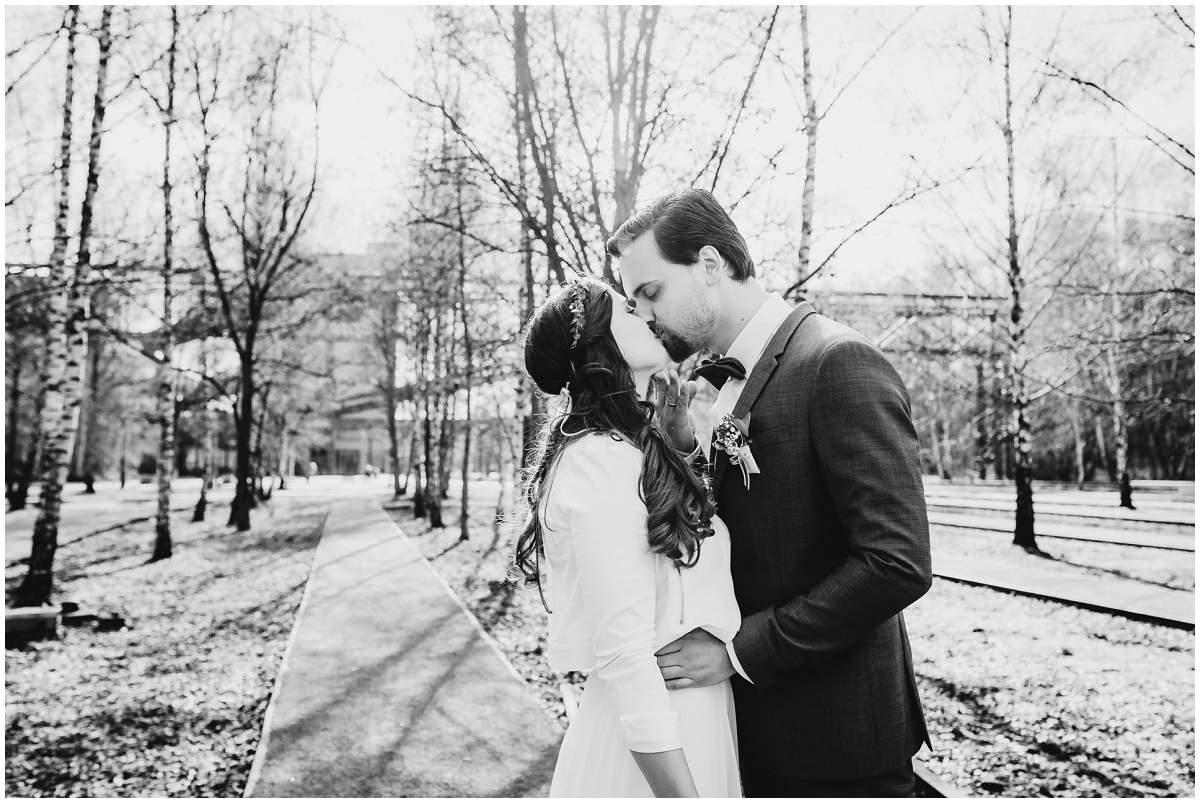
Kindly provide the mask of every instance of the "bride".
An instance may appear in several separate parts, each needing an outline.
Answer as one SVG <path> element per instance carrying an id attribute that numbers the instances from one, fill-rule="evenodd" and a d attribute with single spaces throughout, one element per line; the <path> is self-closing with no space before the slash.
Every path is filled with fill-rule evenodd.
<path id="1" fill-rule="evenodd" d="M 730 683 L 668 691 L 656 661 L 655 650 L 700 626 L 728 644 L 741 623 L 729 571 L 729 538 L 701 482 L 654 421 L 654 405 L 647 401 L 652 377 L 672 364 L 663 346 L 641 319 L 628 312 L 621 297 L 598 280 L 584 279 L 568 284 L 546 301 L 529 322 L 525 346 L 525 368 L 540 390 L 551 395 L 565 392 L 565 407 L 548 422 L 538 458 L 531 467 L 526 492 L 531 514 L 516 545 L 514 564 L 528 584 L 538 586 L 549 611 L 548 661 L 553 670 L 589 672 L 580 705 L 563 742 L 550 788 L 550 796 L 661 797 L 740 797 L 733 700 Z"/>

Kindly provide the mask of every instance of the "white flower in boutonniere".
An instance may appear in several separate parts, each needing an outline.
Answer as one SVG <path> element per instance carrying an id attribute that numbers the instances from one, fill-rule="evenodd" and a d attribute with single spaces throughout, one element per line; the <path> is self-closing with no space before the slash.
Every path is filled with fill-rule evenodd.
<path id="1" fill-rule="evenodd" d="M 761 473 L 749 446 L 749 431 L 750 413 L 743 419 L 736 419 L 730 414 L 725 414 L 713 429 L 713 447 L 726 453 L 731 464 L 740 468 L 745 486 L 749 490 L 750 475 Z"/>

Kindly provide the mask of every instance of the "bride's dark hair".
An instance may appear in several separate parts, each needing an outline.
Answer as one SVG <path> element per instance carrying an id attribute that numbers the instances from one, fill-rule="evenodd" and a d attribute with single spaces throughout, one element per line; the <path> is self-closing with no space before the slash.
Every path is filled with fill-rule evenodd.
<path id="1" fill-rule="evenodd" d="M 582 279 L 559 290 L 542 304 L 528 322 L 524 347 L 526 371 L 541 391 L 552 396 L 566 389 L 570 401 L 563 411 L 547 418 L 540 435 L 538 453 L 527 469 L 524 495 L 528 506 L 527 518 L 514 550 L 513 568 L 529 586 L 540 586 L 539 559 L 544 555 L 543 528 L 538 504 L 545 492 L 547 475 L 564 448 L 572 441 L 593 433 L 606 433 L 634 444 L 643 454 L 639 493 L 647 508 L 649 549 L 670 558 L 677 567 L 693 566 L 698 559 L 701 541 L 712 534 L 711 521 L 714 509 L 706 488 L 653 420 L 654 406 L 640 399 L 632 373 L 611 332 L 612 298 L 605 284 L 595 279 Z M 579 341 L 571 346 L 577 331 Z"/>

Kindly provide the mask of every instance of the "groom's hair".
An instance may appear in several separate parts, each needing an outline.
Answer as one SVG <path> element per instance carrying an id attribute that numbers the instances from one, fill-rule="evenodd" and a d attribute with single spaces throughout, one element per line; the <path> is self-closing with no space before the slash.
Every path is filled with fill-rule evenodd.
<path id="1" fill-rule="evenodd" d="M 697 261 L 699 250 L 709 244 L 719 252 L 731 269 L 733 278 L 740 282 L 755 275 L 755 268 L 746 243 L 733 221 L 711 193 L 703 189 L 687 188 L 659 197 L 637 211 L 619 227 L 606 243 L 606 252 L 615 258 L 621 258 L 621 250 L 647 231 L 652 231 L 660 255 L 669 262 L 677 264 L 691 264 Z"/>

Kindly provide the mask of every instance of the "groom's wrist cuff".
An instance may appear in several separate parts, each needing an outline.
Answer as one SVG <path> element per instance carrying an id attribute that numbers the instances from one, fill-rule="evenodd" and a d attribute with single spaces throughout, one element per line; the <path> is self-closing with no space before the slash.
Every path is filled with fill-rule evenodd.
<path id="1" fill-rule="evenodd" d="M 737 656 L 732 642 L 727 642 L 726 645 L 728 655 L 731 663 L 736 673 L 752 685 L 754 682 L 747 674 L 741 664 Z"/>
<path id="2" fill-rule="evenodd" d="M 698 437 L 693 434 L 693 441 L 694 445 L 690 452 L 685 452 L 681 449 L 677 450 L 686 462 L 690 464 L 694 462 L 703 452 L 702 445 Z"/>

